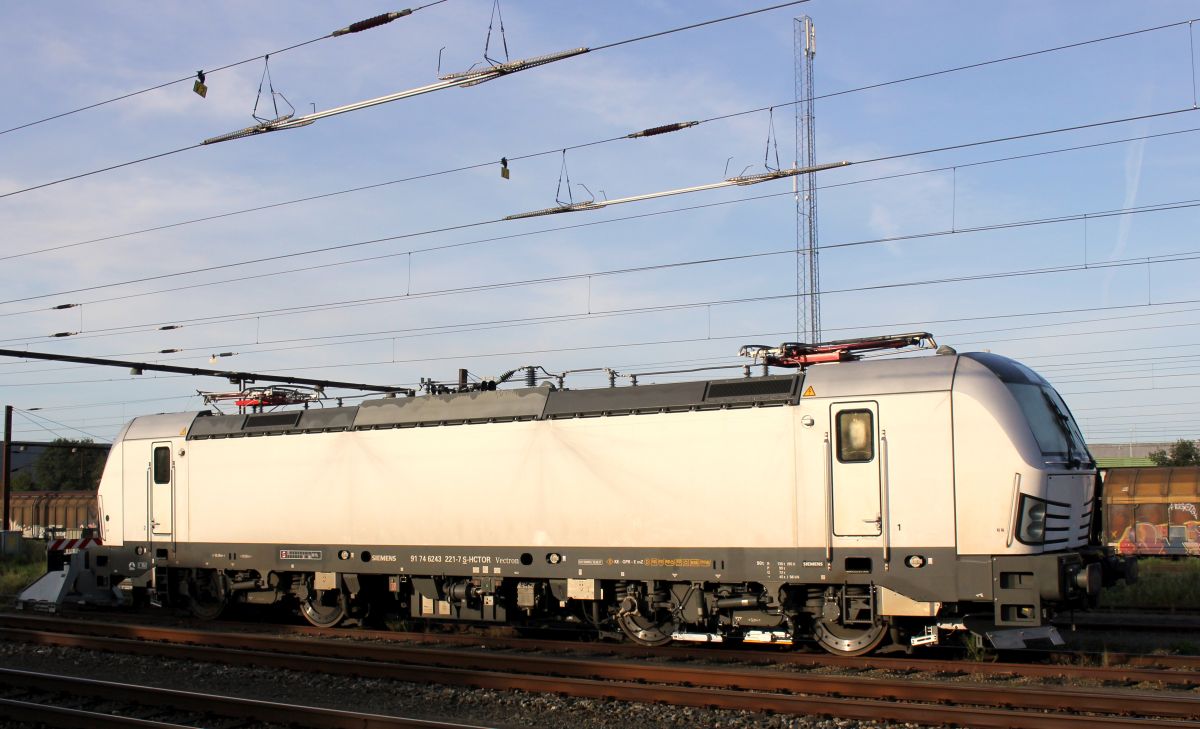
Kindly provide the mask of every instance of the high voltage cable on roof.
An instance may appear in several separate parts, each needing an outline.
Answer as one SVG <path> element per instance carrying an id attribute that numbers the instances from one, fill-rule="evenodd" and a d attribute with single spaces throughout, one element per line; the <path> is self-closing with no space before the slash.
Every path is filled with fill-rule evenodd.
<path id="1" fill-rule="evenodd" d="M 880 88 L 888 86 L 991 65 L 1128 37 L 1193 23 L 1196 19 L 1176 22 L 1029 52 L 939 70 L 814 96 L 813 100 L 825 99 L 856 92 Z M 776 107 L 784 107 L 805 102 L 810 99 L 799 99 L 717 116 L 702 120 L 669 124 L 616 137 L 568 146 L 566 150 L 578 149 L 625 139 L 646 137 L 687 128 L 700 124 L 764 111 Z M 406 181 L 493 165 L 493 160 L 434 173 L 364 186 L 235 212 L 229 214 L 238 214 L 292 203 L 309 201 L 339 194 L 354 192 Z M 189 150 L 203 145 L 197 144 L 77 175 L 9 193 L 0 194 L 0 198 L 72 180 Z M 533 158 L 559 152 L 559 148 L 530 154 L 506 157 L 504 161 L 513 161 Z M 675 32 L 720 21 L 720 19 L 666 32 Z M 225 216 L 225 214 L 200 218 L 186 223 L 205 221 Z M 169 225 L 147 229 L 139 232 L 147 232 L 173 226 Z M 83 243 L 97 242 L 120 236 L 89 240 Z M 619 45 L 614 43 L 591 50 Z M 42 251 L 34 251 L 17 255 L 26 255 Z M 742 14 L 751 14 L 765 11 L 760 10 Z M 16 256 L 0 256 L 1 260 Z M 70 247 L 76 243 L 61 247 Z"/>
<path id="2" fill-rule="evenodd" d="M 42 411 L 63 410 L 80 410 L 156 402 L 187 400 L 197 397 L 195 393 L 164 397 L 88 403 L 75 403 L 68 405 L 54 405 L 29 409 Z M 691 359 L 684 361 L 673 361 L 617 365 L 617 369 L 624 370 L 654 366 L 669 366 L 683 363 L 690 364 L 699 362 L 714 363 L 714 362 L 735 361 L 731 358 L 717 358 Z M 1107 403 L 1102 406 L 1083 407 L 1079 406 L 1072 408 L 1076 413 L 1094 410 L 1124 410 L 1149 407 L 1154 408 L 1164 406 L 1156 403 L 1144 403 L 1125 405 Z M 1095 350 L 1080 352 L 1068 352 L 1050 355 L 1021 355 L 1017 358 L 1024 360 L 1072 356 L 1083 354 L 1128 354 L 1128 348 L 1115 350 Z M 1169 406 L 1185 406 L 1200 405 L 1200 401 L 1172 401 Z M 870 328 L 870 325 L 855 325 L 846 327 L 840 327 L 836 331 L 848 331 L 864 328 Z M 1167 348 L 1200 347 L 1200 342 L 1190 344 L 1168 345 Z M 739 339 L 748 335 L 738 335 L 728 337 L 732 339 Z M 133 415 L 124 418 L 121 422 L 127 422 Z M 768 333 L 754 336 L 772 336 Z M 359 396 L 351 396 L 344 399 L 354 399 Z M 112 416 L 95 416 L 93 419 Z M 128 383 L 134 380 L 121 380 Z M 417 383 L 400 383 L 413 385 Z"/>
<path id="3" fill-rule="evenodd" d="M 273 56 L 330 38 L 359 32 L 386 24 L 425 8 L 445 2 L 447 0 L 437 0 L 415 8 L 385 13 L 354 23 L 325 35 L 264 54 L 227 64 L 191 75 L 127 93 L 108 99 L 1 130 L 1 135 L 71 115 L 181 83 L 195 81 L 202 85 L 207 77 L 218 72 Z"/>

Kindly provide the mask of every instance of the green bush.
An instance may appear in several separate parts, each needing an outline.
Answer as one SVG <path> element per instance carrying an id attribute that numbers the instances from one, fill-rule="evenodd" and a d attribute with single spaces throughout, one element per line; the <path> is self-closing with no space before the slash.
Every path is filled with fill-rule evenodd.
<path id="1" fill-rule="evenodd" d="M 1200 610 L 1200 559 L 1191 557 L 1178 560 L 1148 558 L 1140 560 L 1138 582 L 1133 585 L 1121 583 L 1102 592 L 1099 604 L 1102 608 L 1136 608 L 1166 610 Z"/>

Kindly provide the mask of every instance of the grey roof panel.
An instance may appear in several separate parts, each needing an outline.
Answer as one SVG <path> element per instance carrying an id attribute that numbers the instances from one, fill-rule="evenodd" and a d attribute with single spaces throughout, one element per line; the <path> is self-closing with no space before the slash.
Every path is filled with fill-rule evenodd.
<path id="1" fill-rule="evenodd" d="M 342 407 L 338 408 L 320 408 L 305 410 L 288 410 L 265 413 L 218 415 L 196 419 L 187 437 L 195 439 L 230 437 L 276 433 L 322 432 L 346 430 L 352 427 L 358 407 Z"/>
<path id="2" fill-rule="evenodd" d="M 188 434 L 189 439 L 220 437 L 224 437 L 240 432 L 246 416 L 240 415 L 219 415 L 197 418 L 193 424 Z"/>
<path id="3" fill-rule="evenodd" d="M 346 430 L 352 428 L 358 411 L 358 406 L 352 407 L 328 408 L 315 408 L 304 411 L 299 423 L 299 429 L 306 432 Z"/>
<path id="4" fill-rule="evenodd" d="M 805 390 L 812 387 L 816 397 L 850 397 L 917 392 L 946 391 L 951 388 L 958 357 L 951 355 L 939 355 L 907 358 L 880 359 L 838 363 L 819 364 L 808 367 L 805 377 Z"/>
<path id="5" fill-rule="evenodd" d="M 201 420 L 197 416 L 201 414 L 194 411 L 187 412 L 140 416 L 130 422 L 123 434 L 123 440 L 149 439 L 178 437 L 186 435 L 194 420 Z"/>
<path id="6" fill-rule="evenodd" d="M 523 389 L 424 396 L 409 398 L 389 398 L 366 401 L 359 406 L 353 425 L 354 429 L 409 425 L 497 420 L 530 419 L 540 417 L 545 407 L 548 388 L 537 387 Z"/>
<path id="7" fill-rule="evenodd" d="M 589 414 L 634 412 L 695 407 L 703 402 L 707 382 L 699 381 L 630 387 L 556 391 L 550 394 L 545 412 L 546 417 L 559 417 Z"/>

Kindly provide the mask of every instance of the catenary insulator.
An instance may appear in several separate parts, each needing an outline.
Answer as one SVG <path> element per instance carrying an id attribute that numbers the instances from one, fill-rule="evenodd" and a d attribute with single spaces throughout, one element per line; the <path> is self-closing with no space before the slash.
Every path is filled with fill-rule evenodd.
<path id="1" fill-rule="evenodd" d="M 651 128 L 628 134 L 626 138 L 639 138 L 652 136 L 677 131 L 698 125 L 699 121 L 690 121 L 686 122 L 679 122 Z"/>
<path id="2" fill-rule="evenodd" d="M 396 19 L 409 15 L 413 12 L 410 8 L 404 10 L 385 13 L 360 21 L 354 23 L 344 28 L 332 32 L 331 35 L 335 37 L 359 32 L 386 24 Z"/>

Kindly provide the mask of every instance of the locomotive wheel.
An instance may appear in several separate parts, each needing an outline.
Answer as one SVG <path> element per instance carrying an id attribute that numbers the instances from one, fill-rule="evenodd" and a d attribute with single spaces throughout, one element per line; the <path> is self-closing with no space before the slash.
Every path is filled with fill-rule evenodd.
<path id="1" fill-rule="evenodd" d="M 878 621 L 868 627 L 849 627 L 833 621 L 819 619 L 812 630 L 818 642 L 824 650 L 834 655 L 851 656 L 859 656 L 870 652 L 881 645 L 888 636 L 888 624 L 884 621 Z"/>
<path id="2" fill-rule="evenodd" d="M 347 617 L 348 611 L 348 603 L 345 593 L 338 589 L 328 590 L 311 590 L 307 599 L 301 601 L 300 610 L 301 614 L 311 625 L 321 628 L 334 627 Z"/>
<path id="3" fill-rule="evenodd" d="M 623 633 L 633 641 L 642 645 L 651 646 L 659 646 L 667 644 L 672 640 L 671 636 L 678 624 L 671 620 L 666 620 L 659 622 L 638 613 L 629 613 L 618 615 L 617 622 Z"/>
<path id="4" fill-rule="evenodd" d="M 188 607 L 191 613 L 198 619 L 207 621 L 217 619 L 223 613 L 228 601 L 225 576 L 217 570 L 205 570 L 194 573 L 188 580 Z"/>

